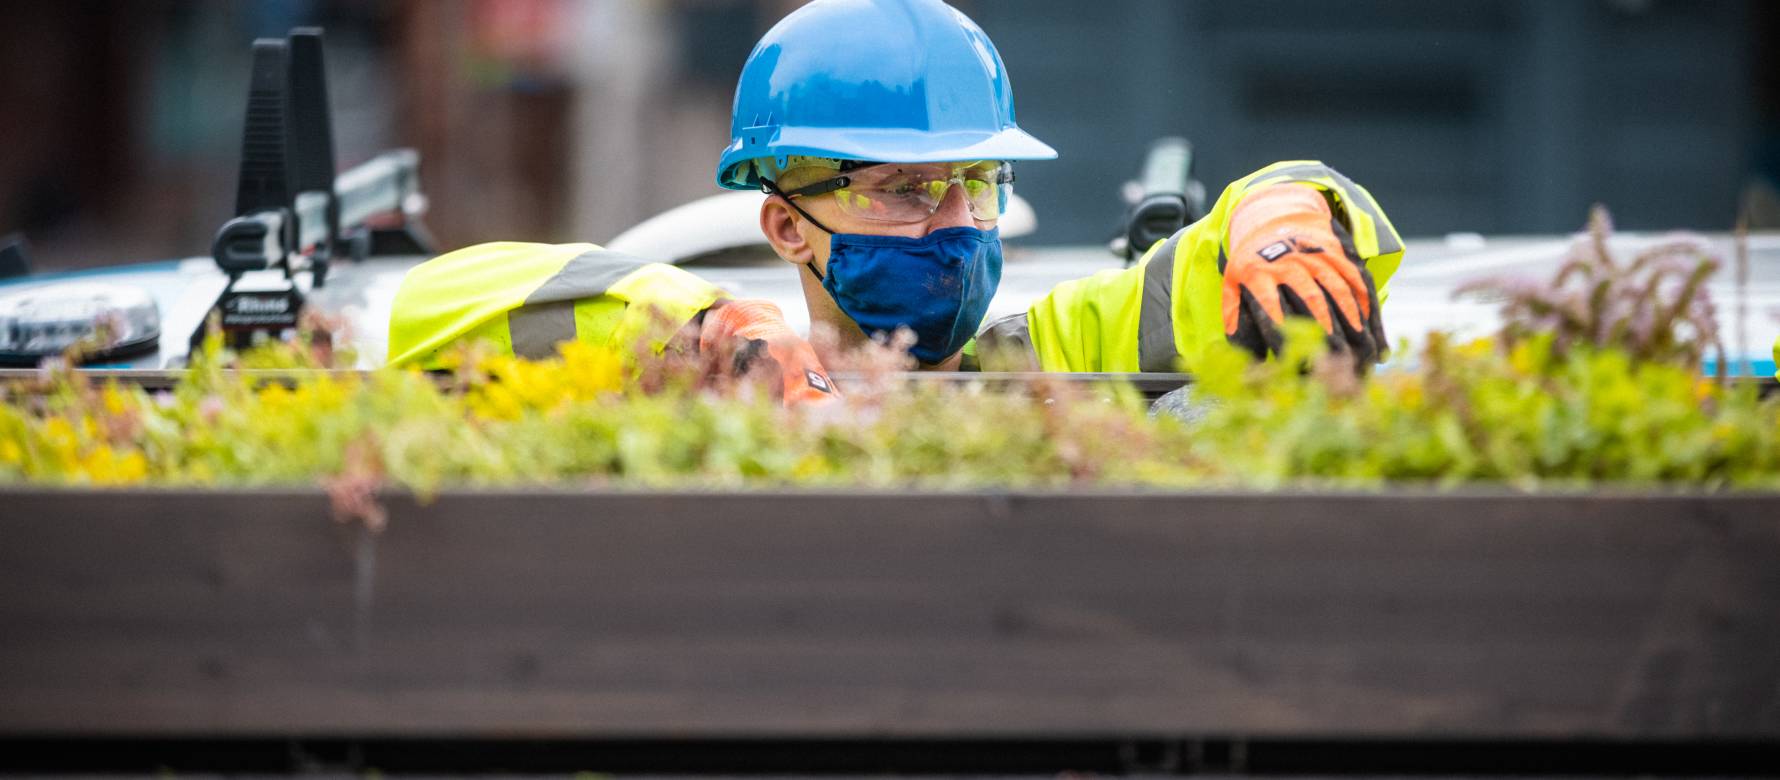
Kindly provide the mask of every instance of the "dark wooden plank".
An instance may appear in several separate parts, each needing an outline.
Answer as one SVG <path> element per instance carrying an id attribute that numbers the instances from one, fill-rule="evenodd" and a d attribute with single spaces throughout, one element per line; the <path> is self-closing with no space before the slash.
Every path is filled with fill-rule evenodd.
<path id="1" fill-rule="evenodd" d="M 310 491 L 189 493 L 9 490 L 0 503 L 0 734 L 632 736 L 1109 736 L 1249 735 L 1254 737 L 1720 739 L 1780 736 L 1780 496 L 1647 496 L 1119 494 L 740 494 L 450 493 L 425 506 L 393 496 L 389 529 L 377 536 L 330 521 L 325 497 Z"/>

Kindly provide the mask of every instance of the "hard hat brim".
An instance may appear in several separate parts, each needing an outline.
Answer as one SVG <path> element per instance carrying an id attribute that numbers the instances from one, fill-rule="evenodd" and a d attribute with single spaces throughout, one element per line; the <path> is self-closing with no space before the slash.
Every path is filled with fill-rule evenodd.
<path id="1" fill-rule="evenodd" d="M 718 185 L 728 189 L 746 190 L 759 188 L 758 176 L 749 162 L 756 159 L 806 156 L 842 159 L 913 163 L 983 160 L 1049 160 L 1059 156 L 1055 149 L 1017 127 L 1008 127 L 996 132 L 961 131 L 939 132 L 902 128 L 783 128 L 774 140 L 754 150 L 742 149 L 740 142 L 725 151 L 718 179 Z"/>

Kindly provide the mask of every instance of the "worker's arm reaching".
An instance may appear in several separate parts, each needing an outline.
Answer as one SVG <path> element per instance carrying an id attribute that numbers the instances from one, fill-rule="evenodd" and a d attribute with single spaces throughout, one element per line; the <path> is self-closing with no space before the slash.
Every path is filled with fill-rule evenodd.
<path id="1" fill-rule="evenodd" d="M 1273 164 L 1230 184 L 1203 218 L 1150 247 L 1134 266 L 1060 284 L 1026 311 L 1024 324 L 995 322 L 983 334 L 1016 333 L 1030 338 L 1030 348 L 1020 350 L 1045 371 L 1121 372 L 1194 370 L 1208 347 L 1230 340 L 1264 353 L 1280 320 L 1296 312 L 1316 320 L 1345 347 L 1369 362 L 1385 349 L 1380 305 L 1388 296 L 1388 283 L 1404 255 L 1401 240 L 1370 193 L 1329 167 L 1313 161 L 1290 161 Z M 976 350 L 985 356 L 994 355 L 998 344 L 978 344 Z M 984 360 L 985 369 L 1022 367 Z"/>
<path id="2" fill-rule="evenodd" d="M 650 262 L 588 244 L 549 244 L 502 242 L 471 246 L 427 261 L 407 272 L 392 304 L 387 354 L 389 364 L 439 368 L 453 345 L 473 341 L 526 358 L 555 357 L 559 343 L 576 340 L 626 352 L 636 349 L 659 352 L 690 324 L 696 327 L 695 343 L 718 370 L 742 372 L 766 359 L 778 365 L 786 404 L 832 397 L 832 384 L 810 346 L 790 329 L 776 305 L 761 300 L 731 300 L 721 289 L 675 266 Z"/>

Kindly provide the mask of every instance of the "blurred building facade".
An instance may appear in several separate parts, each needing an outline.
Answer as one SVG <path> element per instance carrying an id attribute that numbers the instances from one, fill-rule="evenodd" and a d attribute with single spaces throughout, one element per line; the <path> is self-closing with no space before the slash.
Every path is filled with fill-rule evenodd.
<path id="1" fill-rule="evenodd" d="M 1016 80 L 1022 122 L 1065 152 L 1055 165 L 1026 167 L 1021 176 L 1049 228 L 1081 241 L 1097 226 L 1065 209 L 1069 195 L 1053 179 L 1108 187 L 1100 171 L 1107 166 L 1130 170 L 1148 137 L 1174 131 L 1195 142 L 1202 178 L 1211 189 L 1275 159 L 1320 158 L 1370 188 L 1406 234 L 1563 232 L 1580 227 L 1592 202 L 1606 202 L 1624 228 L 1728 229 L 1762 145 L 1775 138 L 1774 91 L 1776 19 L 1774 4 L 1664 0 L 1471 0 L 1461 3 L 1408 3 L 1385 0 L 1225 2 L 1025 0 L 1017 4 L 979 3 L 974 15 L 993 35 Z"/>
<path id="2" fill-rule="evenodd" d="M 1406 234 L 1563 232 L 1580 225 L 1590 202 L 1606 202 L 1627 229 L 1727 228 L 1743 192 L 1772 188 L 1777 132 L 1774 44 L 1780 13 L 1759 0 L 1476 0 L 1464 3 L 1285 0 L 957 0 L 995 39 L 1013 76 L 1022 124 L 1061 150 L 1060 161 L 1021 166 L 1019 190 L 1038 208 L 1042 243 L 1098 243 L 1110 236 L 1121 212 L 1120 189 L 1155 136 L 1184 134 L 1197 148 L 1200 176 L 1211 189 L 1273 159 L 1321 158 L 1370 187 Z M 711 165 L 725 140 L 733 83 L 754 40 L 798 0 L 30 0 L 0 5 L 0 23 L 15 34 L 0 59 L 0 234 L 21 230 L 37 247 L 41 266 L 78 266 L 201 254 L 232 204 L 249 41 L 304 23 L 326 27 L 339 159 L 346 166 L 393 145 L 420 148 L 435 231 L 447 247 L 494 239 L 600 241 L 662 209 L 714 192 Z"/>

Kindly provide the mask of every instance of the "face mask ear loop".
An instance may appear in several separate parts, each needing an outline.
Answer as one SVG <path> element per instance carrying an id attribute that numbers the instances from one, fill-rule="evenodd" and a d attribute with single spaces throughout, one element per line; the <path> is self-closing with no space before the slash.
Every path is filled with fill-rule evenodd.
<path id="1" fill-rule="evenodd" d="M 835 233 L 800 207 L 793 199 L 788 196 L 771 181 L 762 179 L 761 184 L 763 193 L 780 196 L 794 210 L 819 229 L 831 235 Z"/>
<path id="2" fill-rule="evenodd" d="M 786 195 L 773 181 L 762 178 L 760 182 L 762 192 L 771 195 L 776 195 L 782 199 L 795 211 L 816 227 L 832 236 L 834 232 L 797 205 L 795 201 Z M 825 281 L 823 275 L 817 270 L 813 261 L 805 265 L 819 282 Z"/>

